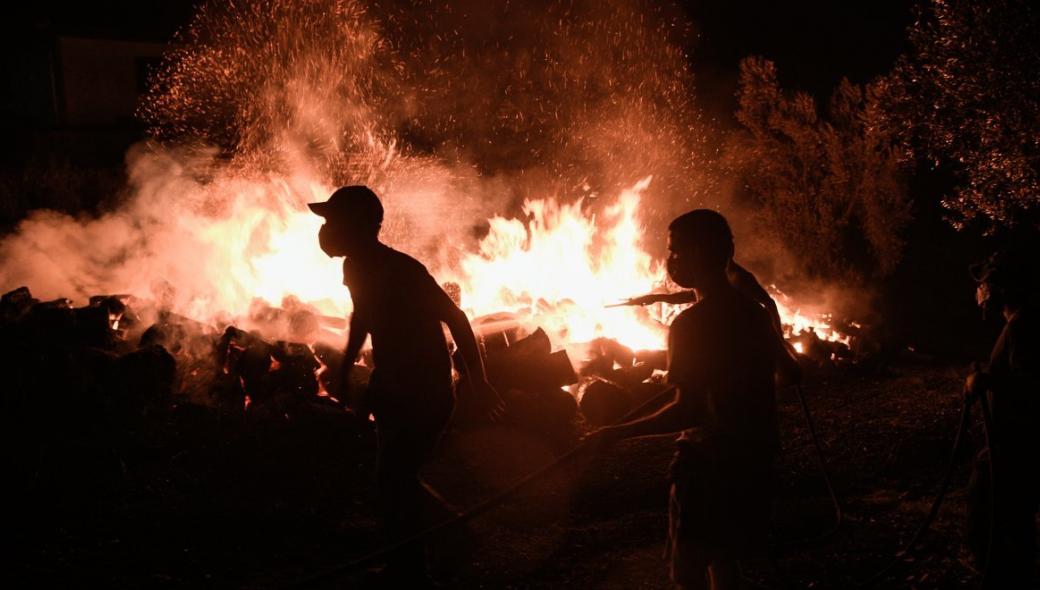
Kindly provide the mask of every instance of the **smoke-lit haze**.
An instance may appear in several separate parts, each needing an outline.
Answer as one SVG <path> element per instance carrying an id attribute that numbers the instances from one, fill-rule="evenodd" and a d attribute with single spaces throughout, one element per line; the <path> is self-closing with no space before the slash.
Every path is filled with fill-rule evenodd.
<path id="1" fill-rule="evenodd" d="M 703 142 L 692 101 L 692 80 L 679 45 L 686 25 L 673 14 L 647 2 L 560 2 L 535 8 L 518 3 L 436 2 L 372 6 L 349 0 L 251 1 L 204 5 L 171 51 L 140 111 L 156 139 L 136 146 L 127 155 L 128 184 L 122 206 L 95 219 L 76 219 L 47 211 L 35 213 L 0 245 L 2 287 L 29 285 L 38 296 L 83 298 L 98 293 L 134 293 L 201 320 L 245 313 L 254 296 L 275 304 L 292 293 L 330 313 L 344 311 L 348 295 L 340 285 L 338 262 L 324 258 L 313 239 L 321 220 L 306 214 L 305 202 L 322 199 L 339 184 L 368 183 L 384 198 L 387 211 L 384 239 L 424 260 L 436 274 L 456 274 L 460 258 L 474 250 L 492 215 L 518 215 L 525 199 L 583 200 L 576 212 L 592 219 L 625 189 L 651 174 L 655 180 L 643 192 L 642 223 L 655 223 L 667 217 L 700 187 L 695 153 Z"/>
<path id="2" fill-rule="evenodd" d="M 349 311 L 349 294 L 340 282 L 339 262 L 325 257 L 315 239 L 321 220 L 307 211 L 306 202 L 322 200 L 339 184 L 367 184 L 381 194 L 386 210 L 383 240 L 423 260 L 439 279 L 460 282 L 464 307 L 474 314 L 521 310 L 528 326 L 545 325 L 560 339 L 609 335 L 639 346 L 661 346 L 664 328 L 637 309 L 603 310 L 603 304 L 655 288 L 664 275 L 647 252 L 660 254 L 663 223 L 690 206 L 720 206 L 702 155 L 710 144 L 693 102 L 693 80 L 682 48 L 688 28 L 679 11 L 639 0 L 552 2 L 544 6 L 466 0 L 367 4 L 355 0 L 249 1 L 205 4 L 171 49 L 139 109 L 154 138 L 131 148 L 126 159 L 128 183 L 120 206 L 96 218 L 78 219 L 48 211 L 36 212 L 0 244 L 0 288 L 28 285 L 38 297 L 84 299 L 93 294 L 128 293 L 202 321 L 239 321 L 256 297 L 276 306 L 290 294 L 333 316 Z"/>

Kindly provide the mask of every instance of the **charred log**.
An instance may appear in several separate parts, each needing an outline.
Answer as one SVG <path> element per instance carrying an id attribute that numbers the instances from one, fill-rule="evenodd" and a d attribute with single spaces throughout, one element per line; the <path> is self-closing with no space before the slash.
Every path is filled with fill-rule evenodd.
<path id="1" fill-rule="evenodd" d="M 582 414 L 587 422 L 594 427 L 606 426 L 615 422 L 631 410 L 634 406 L 634 400 L 631 393 L 617 384 L 601 379 L 594 379 L 583 386 L 580 393 L 580 406 Z"/>
<path id="2" fill-rule="evenodd" d="M 543 330 L 539 329 L 532 334 L 493 354 L 489 354 L 486 362 L 489 381 L 501 390 L 517 389 L 527 391 L 542 391 L 556 389 L 577 382 L 578 378 L 574 371 L 566 351 L 551 352 L 551 343 Z"/>

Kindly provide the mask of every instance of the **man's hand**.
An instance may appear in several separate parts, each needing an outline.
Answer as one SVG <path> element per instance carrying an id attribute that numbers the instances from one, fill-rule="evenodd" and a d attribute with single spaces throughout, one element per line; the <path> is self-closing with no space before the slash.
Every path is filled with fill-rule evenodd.
<path id="1" fill-rule="evenodd" d="M 370 409 L 368 401 L 367 388 L 352 384 L 351 378 L 353 365 L 343 369 L 336 391 L 333 396 L 345 403 L 346 407 L 360 417 L 367 418 L 370 413 Z"/>
<path id="2" fill-rule="evenodd" d="M 774 379 L 775 385 L 778 389 L 784 387 L 801 385 L 803 382 L 803 369 L 798 361 L 797 352 L 791 344 L 782 338 L 779 341 L 781 350 L 778 351 L 778 357 L 774 374 Z"/>
<path id="3" fill-rule="evenodd" d="M 473 379 L 470 384 L 472 391 L 472 402 L 492 423 L 496 423 L 500 421 L 504 415 L 505 411 L 505 405 L 500 395 L 486 379 Z"/>

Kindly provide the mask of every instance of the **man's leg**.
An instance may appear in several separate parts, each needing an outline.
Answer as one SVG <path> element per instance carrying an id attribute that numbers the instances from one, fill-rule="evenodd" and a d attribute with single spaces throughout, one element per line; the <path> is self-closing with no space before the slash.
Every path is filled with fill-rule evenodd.
<path id="1" fill-rule="evenodd" d="M 680 535 L 680 522 L 683 509 L 683 503 L 676 484 L 672 484 L 670 492 L 669 501 L 669 537 L 670 577 L 677 588 L 685 590 L 709 590 L 708 565 L 707 553 L 703 547 L 688 539 L 682 539 Z"/>
<path id="2" fill-rule="evenodd" d="M 382 420 L 385 425 L 380 435 L 380 450 L 377 480 L 385 515 L 388 536 L 394 541 L 406 539 L 457 514 L 438 492 L 422 480 L 420 472 L 437 445 L 451 415 L 450 391 L 444 405 L 418 415 L 390 416 L 391 420 Z M 420 539 L 398 552 L 388 565 L 403 572 L 416 572 L 426 575 L 425 539 Z"/>
<path id="3" fill-rule="evenodd" d="M 421 462 L 416 456 L 407 432 L 399 429 L 385 427 L 380 430 L 379 456 L 377 460 L 376 477 L 379 507 L 388 543 L 397 543 L 413 535 L 422 528 L 422 502 L 423 494 L 418 472 Z M 421 543 L 415 543 L 396 552 L 388 561 L 388 567 L 397 575 L 425 575 L 426 570 Z"/>

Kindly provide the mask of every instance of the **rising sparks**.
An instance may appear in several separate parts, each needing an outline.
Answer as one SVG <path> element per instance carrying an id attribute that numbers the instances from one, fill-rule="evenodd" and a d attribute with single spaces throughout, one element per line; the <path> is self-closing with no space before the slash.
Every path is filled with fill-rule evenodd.
<path id="1" fill-rule="evenodd" d="M 342 184 L 368 183 L 381 197 L 387 210 L 384 241 L 427 262 L 437 279 L 459 283 L 462 306 L 473 316 L 507 311 L 527 330 L 543 327 L 560 347 L 610 336 L 635 349 L 664 348 L 665 308 L 606 308 L 605 304 L 661 288 L 666 274 L 642 241 L 674 215 L 715 193 L 699 154 L 708 143 L 695 106 L 691 71 L 681 38 L 689 25 L 660 3 L 622 0 L 605 11 L 600 3 L 471 3 L 463 9 L 446 0 L 407 6 L 354 0 L 242 0 L 205 3 L 165 60 L 140 110 L 157 140 L 134 147 L 128 155 L 128 198 L 116 209 L 91 220 L 38 212 L 0 244 L 0 287 L 27 285 L 46 297 L 130 292 L 163 308 L 210 324 L 246 326 L 257 301 L 272 306 L 303 302 L 322 315 L 343 317 L 352 310 L 338 261 L 323 256 L 315 239 L 321 220 L 305 208 Z M 821 325 L 820 320 L 784 302 L 780 310 L 795 326 Z M 474 228 L 487 226 L 488 233 L 478 240 Z"/>

